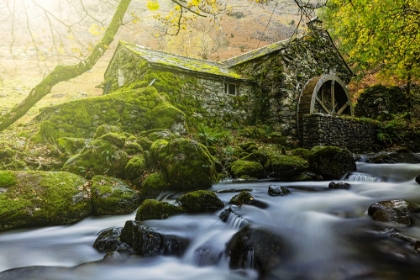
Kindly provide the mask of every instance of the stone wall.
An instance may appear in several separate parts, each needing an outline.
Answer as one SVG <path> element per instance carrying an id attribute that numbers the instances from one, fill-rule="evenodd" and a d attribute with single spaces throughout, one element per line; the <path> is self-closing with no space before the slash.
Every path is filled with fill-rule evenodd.
<path id="1" fill-rule="evenodd" d="M 259 85 L 260 92 L 255 93 L 259 99 L 261 108 L 260 111 L 265 113 L 259 116 L 268 124 L 272 125 L 275 130 L 296 140 L 298 138 L 296 124 L 296 113 L 299 96 L 306 82 L 313 77 L 325 74 L 333 73 L 346 83 L 350 81 L 352 73 L 344 62 L 331 40 L 328 33 L 318 29 L 314 29 L 303 37 L 285 41 L 280 49 L 267 55 L 251 59 L 239 65 L 234 66 L 234 69 L 246 76 L 253 77 Z"/>
<path id="2" fill-rule="evenodd" d="M 205 125 L 223 125 L 224 127 L 233 128 L 249 123 L 253 115 L 255 102 L 253 92 L 255 91 L 252 83 L 241 82 L 214 75 L 204 75 L 199 73 L 189 72 L 184 72 L 179 69 L 175 70 L 150 65 L 143 59 L 120 45 L 109 67 L 105 73 L 105 87 L 110 91 L 114 90 L 124 85 L 128 85 L 136 83 L 143 83 L 144 86 L 151 85 L 155 87 L 160 92 L 166 93 L 170 102 L 186 113 L 188 121 L 196 124 L 201 123 Z M 232 95 L 225 92 L 225 83 L 237 85 L 237 91 L 236 95 Z"/>
<path id="3" fill-rule="evenodd" d="M 305 115 L 303 119 L 303 125 L 302 146 L 306 148 L 310 148 L 316 145 L 332 145 L 346 148 L 353 152 L 362 153 L 379 151 L 382 147 L 377 142 L 377 135 L 380 123 L 370 120 L 357 119 L 348 117 L 347 118 L 321 114 L 313 114 L 311 115 Z"/>

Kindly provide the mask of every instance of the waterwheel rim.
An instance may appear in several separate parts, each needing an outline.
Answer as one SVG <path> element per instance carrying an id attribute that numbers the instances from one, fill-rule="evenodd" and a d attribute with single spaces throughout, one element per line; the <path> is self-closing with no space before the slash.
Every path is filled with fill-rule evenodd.
<path id="1" fill-rule="evenodd" d="M 330 115 L 346 115 L 353 116 L 354 113 L 348 89 L 345 83 L 337 76 L 328 74 L 329 75 L 323 75 L 311 78 L 304 86 L 299 97 L 297 108 L 297 128 L 299 137 L 302 141 L 303 125 L 303 116 L 306 114 L 320 113 Z"/>

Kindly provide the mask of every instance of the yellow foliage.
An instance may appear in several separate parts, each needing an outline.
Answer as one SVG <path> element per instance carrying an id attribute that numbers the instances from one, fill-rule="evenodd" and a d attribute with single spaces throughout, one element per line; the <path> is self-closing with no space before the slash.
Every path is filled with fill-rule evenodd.
<path id="1" fill-rule="evenodd" d="M 146 6 L 149 10 L 154 11 L 158 10 L 160 6 L 159 5 L 158 1 L 156 0 L 150 0 L 148 1 Z"/>

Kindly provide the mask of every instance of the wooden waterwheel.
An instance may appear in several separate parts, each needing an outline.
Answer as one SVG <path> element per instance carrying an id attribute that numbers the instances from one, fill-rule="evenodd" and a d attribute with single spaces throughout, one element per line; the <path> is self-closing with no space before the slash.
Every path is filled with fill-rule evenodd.
<path id="1" fill-rule="evenodd" d="M 353 116 L 353 109 L 348 90 L 344 82 L 335 75 L 321 75 L 323 76 L 312 77 L 304 86 L 299 99 L 297 109 L 297 125 L 299 137 L 302 137 L 303 123 L 303 116 L 306 114 L 321 113 L 331 115 L 348 115 Z"/>

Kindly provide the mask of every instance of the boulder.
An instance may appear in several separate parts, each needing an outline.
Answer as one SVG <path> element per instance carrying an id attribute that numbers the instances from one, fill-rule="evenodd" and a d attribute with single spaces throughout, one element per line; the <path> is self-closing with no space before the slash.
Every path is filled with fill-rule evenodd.
<path id="1" fill-rule="evenodd" d="M 139 194 L 126 183 L 120 179 L 98 175 L 92 178 L 92 185 L 91 190 L 93 207 L 95 212 L 100 215 L 112 215 L 127 214 L 131 213 L 139 206 L 140 202 Z"/>
<path id="2" fill-rule="evenodd" d="M 328 186 L 329 189 L 350 189 L 351 185 L 349 183 L 345 182 L 330 182 Z"/>
<path id="3" fill-rule="evenodd" d="M 68 171 L 82 176 L 90 180 L 95 175 L 106 175 L 119 178 L 125 178 L 124 169 L 129 160 L 128 155 L 122 148 L 115 144 L 107 138 L 102 138 L 105 136 L 111 134 L 107 134 L 90 142 L 84 147 L 80 153 L 69 158 L 62 168 L 62 171 Z"/>
<path id="4" fill-rule="evenodd" d="M 266 177 L 265 173 L 264 168 L 259 162 L 244 160 L 238 160 L 234 162 L 233 162 L 230 168 L 232 175 L 236 178 L 250 178 L 248 177 L 261 179 Z"/>
<path id="5" fill-rule="evenodd" d="M 303 172 L 308 169 L 308 162 L 300 157 L 280 154 L 269 154 L 269 159 L 265 165 L 265 169 L 270 172 L 270 177 L 273 177 L 288 181 L 292 180 Z"/>
<path id="6" fill-rule="evenodd" d="M 232 197 L 230 201 L 229 202 L 230 204 L 234 204 L 240 206 L 244 204 L 248 205 L 252 205 L 261 208 L 266 208 L 267 206 L 267 204 L 261 201 L 255 199 L 250 193 L 246 191 L 243 191 L 238 194 Z"/>
<path id="7" fill-rule="evenodd" d="M 166 140 L 161 139 L 154 142 L 151 148 L 152 156 L 165 175 L 165 177 L 170 184 L 171 190 L 179 190 L 183 191 L 187 190 L 204 189 L 210 188 L 216 179 L 216 173 L 215 164 L 210 154 L 205 146 L 193 140 L 184 138 L 179 138 L 166 142 Z"/>
<path id="8" fill-rule="evenodd" d="M 420 212 L 420 207 L 408 201 L 399 199 L 398 200 L 384 201 L 378 202 L 371 205 L 368 210 L 368 214 L 372 217 L 373 220 L 383 222 L 390 223 L 394 223 L 406 225 L 412 225 L 414 220 L 410 217 L 410 213 Z"/>
<path id="9" fill-rule="evenodd" d="M 226 254 L 230 257 L 229 264 L 231 269 L 255 269 L 260 273 L 258 278 L 264 278 L 264 274 L 277 267 L 287 260 L 288 252 L 285 241 L 278 235 L 268 229 L 247 225 L 237 232 L 231 239 L 226 246 Z"/>
<path id="10" fill-rule="evenodd" d="M 92 212 L 92 208 L 89 189 L 89 182 L 77 175 L 66 172 L 19 171 L 0 171 L 0 231 L 23 227 L 55 225 L 65 225 L 74 223 L 86 217 Z"/>
<path id="11" fill-rule="evenodd" d="M 188 213 L 194 213 L 213 212 L 223 208 L 224 206 L 223 202 L 218 198 L 216 194 L 211 191 L 199 190 L 198 191 L 190 192 L 181 196 L 178 199 L 181 204 L 182 208 L 184 208 Z"/>
<path id="12" fill-rule="evenodd" d="M 153 199 L 147 199 L 142 202 L 140 207 L 138 208 L 135 219 L 136 221 L 140 221 L 152 219 L 165 219 L 171 216 L 179 214 L 185 213 L 185 210 L 179 206 L 173 205 L 167 202 L 161 202 L 157 200 Z"/>
<path id="13" fill-rule="evenodd" d="M 283 196 L 287 195 L 291 193 L 290 190 L 283 186 L 279 185 L 270 185 L 268 189 L 268 194 L 271 196 Z"/>
<path id="14" fill-rule="evenodd" d="M 172 235 L 165 235 L 145 226 L 138 222 L 132 221 L 126 221 L 120 236 L 121 240 L 131 246 L 136 253 L 142 256 L 149 257 L 160 255 L 174 255 L 179 256 L 183 254 L 189 243 L 190 240 Z"/>
<path id="15" fill-rule="evenodd" d="M 145 157 L 141 154 L 137 154 L 137 155 L 132 156 L 128 161 L 124 168 L 124 174 L 126 179 L 133 181 L 139 177 L 142 176 L 147 167 L 147 165 Z"/>
<path id="16" fill-rule="evenodd" d="M 379 152 L 369 157 L 366 161 L 366 162 L 371 163 L 406 163 L 415 164 L 420 163 L 420 155 L 417 154 L 412 152 L 406 148 L 390 148 L 392 149 L 387 149 Z"/>
<path id="17" fill-rule="evenodd" d="M 122 227 L 117 227 L 119 228 L 112 228 L 106 229 L 100 232 L 99 236 L 98 236 L 93 245 L 94 248 L 100 252 L 104 252 L 106 253 L 114 251 L 120 252 L 133 253 L 134 251 L 131 247 L 124 242 L 122 242 L 120 238 Z"/>
<path id="18" fill-rule="evenodd" d="M 308 158 L 310 170 L 314 172 L 321 175 L 326 179 L 339 179 L 348 172 L 356 170 L 356 165 L 355 161 L 351 152 L 346 149 L 334 146 L 314 146 L 310 151 L 309 160 Z"/>
<path id="19" fill-rule="evenodd" d="M 156 198 L 161 192 L 169 190 L 170 185 L 163 174 L 159 172 L 154 173 L 150 174 L 144 179 L 140 192 L 141 199 Z"/>

